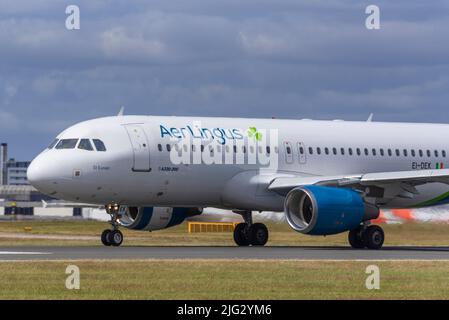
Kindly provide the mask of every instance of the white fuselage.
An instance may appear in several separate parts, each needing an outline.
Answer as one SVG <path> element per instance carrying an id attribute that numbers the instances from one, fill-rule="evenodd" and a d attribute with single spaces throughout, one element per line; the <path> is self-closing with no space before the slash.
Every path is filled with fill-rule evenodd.
<path id="1" fill-rule="evenodd" d="M 270 182 L 277 177 L 327 176 L 413 170 L 436 169 L 448 166 L 449 143 L 443 138 L 449 131 L 449 125 L 433 124 L 294 120 L 260 119 L 135 116 L 116 116 L 86 121 L 72 126 L 60 134 L 56 139 L 88 139 L 93 146 L 93 139 L 99 139 L 105 144 L 106 151 L 79 149 L 79 140 L 73 148 L 54 148 L 45 150 L 32 162 L 28 174 L 31 183 L 44 193 L 64 200 L 98 204 L 116 203 L 137 206 L 183 206 L 282 211 L 284 197 L 266 189 Z M 411 199 L 398 198 L 391 201 L 384 207 L 398 207 L 413 206 L 440 196 L 449 191 L 449 187 L 439 182 L 418 186 L 419 194 Z M 253 160 L 257 153 L 265 162 Z M 185 162 L 178 163 L 183 154 Z"/>

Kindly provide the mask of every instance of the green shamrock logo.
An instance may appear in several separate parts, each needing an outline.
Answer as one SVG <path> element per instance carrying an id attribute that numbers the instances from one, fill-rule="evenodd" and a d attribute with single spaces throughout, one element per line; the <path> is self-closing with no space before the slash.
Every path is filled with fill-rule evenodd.
<path id="1" fill-rule="evenodd" d="M 262 133 L 258 132 L 257 128 L 255 127 L 251 127 L 247 130 L 247 134 L 249 138 L 253 138 L 257 141 L 261 141 L 262 139 Z"/>

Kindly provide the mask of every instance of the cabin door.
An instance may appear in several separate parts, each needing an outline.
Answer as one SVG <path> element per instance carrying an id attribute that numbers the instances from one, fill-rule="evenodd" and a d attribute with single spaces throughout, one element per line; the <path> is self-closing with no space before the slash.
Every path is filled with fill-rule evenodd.
<path id="1" fill-rule="evenodd" d="M 128 124 L 124 126 L 128 134 L 131 144 L 133 152 L 133 163 L 132 170 L 139 172 L 147 172 L 151 171 L 150 162 L 150 151 L 148 139 L 142 124 Z"/>

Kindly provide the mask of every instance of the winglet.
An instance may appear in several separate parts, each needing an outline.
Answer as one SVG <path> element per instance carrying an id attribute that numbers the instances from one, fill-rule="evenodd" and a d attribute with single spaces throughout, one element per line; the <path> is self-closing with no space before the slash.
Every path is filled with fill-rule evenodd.
<path id="1" fill-rule="evenodd" d="M 123 116 L 125 107 L 123 106 L 121 106 L 118 114 L 116 115 L 119 116 Z"/>
<path id="2" fill-rule="evenodd" d="M 371 113 L 368 118 L 367 121 L 368 122 L 372 122 L 374 114 L 372 113 Z"/>

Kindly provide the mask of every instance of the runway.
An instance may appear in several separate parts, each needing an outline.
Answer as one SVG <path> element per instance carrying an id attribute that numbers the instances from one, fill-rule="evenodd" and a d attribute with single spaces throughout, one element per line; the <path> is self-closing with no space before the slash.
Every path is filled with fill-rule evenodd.
<path id="1" fill-rule="evenodd" d="M 356 250 L 346 247 L 155 247 L 145 246 L 139 247 L 133 246 L 116 247 L 88 246 L 69 247 L 23 246 L 19 247 L 0 247 L 0 261 L 23 260 L 98 260 L 117 259 L 121 260 L 128 259 L 132 260 L 143 259 L 258 259 L 290 260 L 292 259 L 303 260 L 402 260 L 449 260 L 449 247 L 385 247 L 381 250 Z"/>

